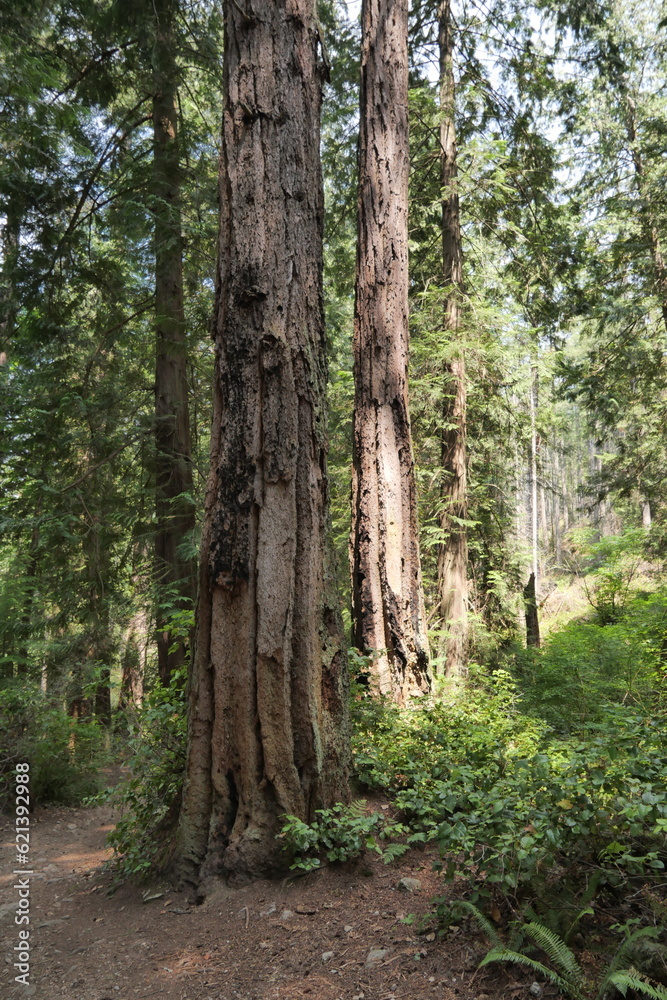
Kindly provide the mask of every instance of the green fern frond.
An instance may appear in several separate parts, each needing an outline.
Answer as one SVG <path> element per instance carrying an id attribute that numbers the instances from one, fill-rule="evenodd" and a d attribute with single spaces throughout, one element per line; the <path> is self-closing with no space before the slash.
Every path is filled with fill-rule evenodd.
<path id="1" fill-rule="evenodd" d="M 564 979 L 555 972 L 538 961 L 523 954 L 502 948 L 493 948 L 480 963 L 478 969 L 492 962 L 508 962 L 525 966 L 546 978 L 574 1000 L 586 1000 L 585 996 L 580 990 L 577 983 Z"/>
<path id="2" fill-rule="evenodd" d="M 564 935 L 563 939 L 566 944 L 568 943 L 580 920 L 587 915 L 594 915 L 594 911 L 593 908 L 586 906 L 579 912 L 571 924 L 568 930 Z"/>
<path id="3" fill-rule="evenodd" d="M 645 938 L 654 938 L 660 935 L 660 929 L 655 927 L 642 927 L 630 934 L 621 944 L 609 965 L 601 989 L 601 993 L 608 984 L 612 975 L 626 964 L 630 957 L 634 948 L 635 943 L 640 939 Z"/>
<path id="4" fill-rule="evenodd" d="M 653 985 L 639 977 L 635 970 L 616 972 L 606 978 L 606 987 L 612 986 L 620 992 L 623 997 L 625 997 L 629 988 L 654 1000 L 667 1000 L 667 989 L 657 984 Z M 602 990 L 597 996 L 602 996 Z"/>
<path id="5" fill-rule="evenodd" d="M 504 946 L 496 930 L 490 922 L 484 915 L 475 905 L 468 901 L 457 901 L 454 905 L 455 909 L 472 915 L 488 938 L 497 949 L 502 949 Z"/>
<path id="6" fill-rule="evenodd" d="M 532 922 L 526 925 L 525 930 L 528 935 L 547 955 L 552 962 L 562 973 L 564 977 L 577 983 L 581 983 L 583 979 L 583 974 L 573 954 L 561 938 L 543 925 L 536 922 Z"/>
<path id="7" fill-rule="evenodd" d="M 362 818 L 366 815 L 367 799 L 356 799 L 347 807 L 347 811 L 350 816 L 356 819 Z"/>
<path id="8" fill-rule="evenodd" d="M 398 858 L 404 855 L 409 849 L 409 845 L 400 843 L 391 843 L 381 851 L 381 856 L 384 863 L 387 864 L 391 863 Z"/>

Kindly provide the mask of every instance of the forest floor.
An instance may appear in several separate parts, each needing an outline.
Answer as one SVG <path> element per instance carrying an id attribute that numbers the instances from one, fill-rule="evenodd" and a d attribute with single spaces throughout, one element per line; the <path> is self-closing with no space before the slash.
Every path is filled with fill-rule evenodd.
<path id="1" fill-rule="evenodd" d="M 499 966 L 476 970 L 488 947 L 485 939 L 458 927 L 440 939 L 428 919 L 434 895 L 457 897 L 456 884 L 445 887 L 427 851 L 414 851 L 390 866 L 368 856 L 351 869 L 327 868 L 299 878 L 258 882 L 233 889 L 222 884 L 199 906 L 166 885 L 154 885 L 148 893 L 157 897 L 145 903 L 146 885 L 125 884 L 113 891 L 111 874 L 101 866 L 111 854 L 104 841 L 116 818 L 110 808 L 37 808 L 31 817 L 30 948 L 30 986 L 14 983 L 13 957 L 19 929 L 13 921 L 17 905 L 13 824 L 0 819 L 0 929 L 2 941 L 0 996 L 8 1000 L 31 995 L 44 1000 L 143 1000 L 152 996 L 172 1000 L 398 1000 L 511 1000 L 531 999 L 531 976 Z M 408 893 L 397 887 L 403 877 L 416 878 L 422 885 Z M 542 997 L 555 998 L 556 989 L 543 985 Z M 414 913 L 412 924 L 402 922 Z"/>

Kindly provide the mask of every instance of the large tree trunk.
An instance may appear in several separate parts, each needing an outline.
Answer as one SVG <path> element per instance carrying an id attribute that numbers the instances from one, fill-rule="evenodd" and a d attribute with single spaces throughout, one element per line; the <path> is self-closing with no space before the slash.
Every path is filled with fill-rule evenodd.
<path id="1" fill-rule="evenodd" d="M 182 245 L 180 199 L 180 156 L 178 143 L 176 98 L 177 78 L 173 39 L 174 0 L 155 0 L 153 7 L 155 22 L 155 43 L 153 57 L 154 205 L 156 327 L 155 428 L 156 440 L 156 506 L 157 532 L 155 545 L 156 575 L 162 596 L 159 603 L 189 608 L 194 598 L 195 566 L 187 550 L 192 544 L 194 517 L 186 360 L 186 336 L 183 300 Z M 168 684 L 172 671 L 183 664 L 186 652 L 181 641 L 170 654 L 174 641 L 169 632 L 164 607 L 157 607 L 158 672 L 163 684 Z"/>
<path id="2" fill-rule="evenodd" d="M 187 878 L 219 874 L 261 875 L 280 864 L 275 836 L 285 813 L 312 820 L 314 811 L 348 795 L 347 666 L 327 537 L 328 505 L 326 469 L 326 354 L 321 277 L 323 201 L 319 154 L 320 85 L 314 0 L 256 0 L 248 14 L 233 0 L 225 4 L 224 103 L 221 169 L 221 237 L 216 331 L 216 371 L 210 471 L 203 535 L 196 646 L 191 681 L 188 754 L 184 798 L 176 844 L 181 874 Z"/>
<path id="3" fill-rule="evenodd" d="M 379 650 L 371 669 L 373 685 L 399 702 L 429 689 L 428 652 L 418 539 L 417 510 L 408 403 L 407 372 L 409 344 L 408 319 L 408 240 L 407 217 L 409 157 L 408 127 L 407 0 L 364 0 L 362 11 L 358 229 L 354 347 L 355 400 L 353 446 L 353 486 L 352 571 L 354 642 L 363 651 Z"/>
<path id="4" fill-rule="evenodd" d="M 468 576 L 467 528 L 461 522 L 467 518 L 466 393 L 465 358 L 459 344 L 458 355 L 447 364 L 441 449 L 443 473 L 440 526 L 446 536 L 438 552 L 438 593 L 442 626 L 446 629 L 440 650 L 446 678 L 462 677 L 466 671 Z M 460 325 L 460 312 L 463 289 L 462 255 L 457 177 L 457 152 L 455 126 L 455 85 L 453 67 L 453 36 L 450 1 L 444 0 L 439 13 L 440 93 L 440 124 L 442 204 L 443 279 L 446 290 L 444 323 L 445 335 L 455 342 Z"/>

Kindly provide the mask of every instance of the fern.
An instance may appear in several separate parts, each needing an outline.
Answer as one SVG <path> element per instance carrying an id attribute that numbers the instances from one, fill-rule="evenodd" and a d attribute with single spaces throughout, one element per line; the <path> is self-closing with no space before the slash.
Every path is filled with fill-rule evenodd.
<path id="1" fill-rule="evenodd" d="M 607 969 L 597 997 L 601 998 L 609 985 L 613 985 L 613 979 L 616 974 L 623 975 L 628 971 L 621 968 L 629 959 L 634 949 L 634 945 L 639 939 L 646 938 L 655 938 L 659 936 L 661 929 L 654 927 L 644 927 L 635 931 L 624 940 L 618 949 Z"/>
<path id="2" fill-rule="evenodd" d="M 457 901 L 454 905 L 456 909 L 472 915 L 488 938 L 498 949 L 503 949 L 504 946 L 496 930 L 490 922 L 478 908 L 470 902 L 466 901 Z"/>
<path id="3" fill-rule="evenodd" d="M 567 979 L 579 984 L 583 981 L 583 974 L 573 954 L 561 938 L 553 932 L 539 923 L 533 922 L 526 925 L 525 930 L 528 935 L 547 955 L 552 962 L 563 974 Z"/>
<path id="4" fill-rule="evenodd" d="M 525 966 L 544 977 L 556 985 L 562 992 L 566 993 L 574 1000 L 586 1000 L 585 994 L 580 990 L 578 982 L 573 982 L 562 977 L 540 962 L 521 953 L 502 948 L 493 948 L 480 963 L 479 969 L 492 962 L 509 962 Z"/>
<path id="5" fill-rule="evenodd" d="M 387 847 L 381 850 L 380 854 L 384 863 L 389 864 L 406 853 L 410 849 L 408 844 L 394 843 L 390 843 Z"/>
<path id="6" fill-rule="evenodd" d="M 634 968 L 613 973 L 605 978 L 604 989 L 612 986 L 625 997 L 629 988 L 654 1000 L 667 1000 L 667 989 L 657 984 L 653 985 L 642 978 Z M 602 988 L 597 997 L 603 997 Z"/>
<path id="7" fill-rule="evenodd" d="M 473 915 L 489 938 L 495 945 L 480 963 L 479 969 L 493 962 L 509 962 L 522 965 L 545 977 L 573 1000 L 587 1000 L 589 995 L 584 974 L 575 957 L 562 939 L 551 930 L 536 922 L 532 922 L 524 926 L 524 931 L 545 953 L 559 971 L 554 971 L 542 963 L 526 955 L 503 946 L 494 928 L 475 906 L 467 902 L 460 902 L 457 906 Z M 628 959 L 638 939 L 658 936 L 663 928 L 644 927 L 631 934 L 621 945 L 610 963 L 597 993 L 597 1000 L 602 1000 L 609 989 L 614 988 L 625 997 L 629 988 L 653 1000 L 667 1000 L 667 988 L 655 983 L 631 966 L 627 968 L 620 968 Z"/>

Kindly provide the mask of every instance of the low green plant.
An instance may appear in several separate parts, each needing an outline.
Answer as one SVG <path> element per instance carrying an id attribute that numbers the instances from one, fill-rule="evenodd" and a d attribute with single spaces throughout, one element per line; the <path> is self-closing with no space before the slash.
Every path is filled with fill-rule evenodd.
<path id="1" fill-rule="evenodd" d="M 9 683 L 0 690 L 0 806 L 7 808 L 11 801 L 13 785 L 11 780 L 16 762 L 30 763 L 30 789 L 35 802 L 77 805 L 100 788 L 99 769 L 112 760 L 107 734 L 95 719 L 75 720 L 36 685 L 23 683 Z"/>
<path id="2" fill-rule="evenodd" d="M 130 774 L 115 787 L 99 795 L 96 801 L 104 801 L 117 807 L 121 814 L 114 830 L 109 833 L 107 841 L 115 850 L 111 863 L 118 878 L 146 875 L 159 862 L 164 842 L 163 831 L 170 827 L 177 814 L 185 765 L 186 743 L 185 668 L 173 672 L 169 687 L 158 686 L 148 695 L 132 726 L 128 741 Z"/>
<path id="3" fill-rule="evenodd" d="M 452 704 L 439 703 L 405 711 L 374 702 L 357 709 L 357 724 L 353 742 L 357 777 L 363 785 L 384 791 L 392 797 L 404 826 L 439 845 L 445 876 L 469 879 L 474 901 L 497 895 L 543 895 L 548 888 L 548 873 L 560 864 L 575 877 L 580 865 L 603 870 L 606 883 L 618 885 L 633 876 L 649 877 L 662 871 L 666 860 L 664 834 L 667 827 L 667 738 L 662 713 L 644 714 L 639 706 L 604 704 L 585 730 L 565 736 L 524 710 L 517 680 L 503 670 L 486 679 L 474 673 L 463 700 Z"/>
<path id="4" fill-rule="evenodd" d="M 367 813 L 365 800 L 358 800 L 349 805 L 339 804 L 329 809 L 317 810 L 315 821 L 309 824 L 292 815 L 287 815 L 279 836 L 284 842 L 284 850 L 290 853 L 294 859 L 289 868 L 309 871 L 321 866 L 323 856 L 330 862 L 343 862 L 359 857 L 367 850 L 376 851 L 387 864 L 403 855 L 420 836 L 409 836 L 406 843 L 390 842 L 383 846 L 384 842 L 410 833 L 402 824 L 391 822 L 380 812 Z"/>
<path id="5" fill-rule="evenodd" d="M 667 990 L 628 963 L 631 959 L 637 945 L 642 939 L 658 937 L 664 928 L 642 927 L 626 935 L 597 984 L 589 981 L 575 956 L 563 939 L 542 924 L 532 921 L 521 926 L 520 933 L 544 954 L 551 964 L 546 964 L 523 951 L 519 951 L 505 946 L 495 928 L 476 906 L 468 902 L 459 902 L 460 909 L 474 917 L 493 945 L 491 949 L 480 963 L 480 968 L 495 962 L 523 965 L 556 985 L 562 993 L 574 1000 L 602 1000 L 613 988 L 625 997 L 629 989 L 654 1000 L 667 1000 Z"/>

